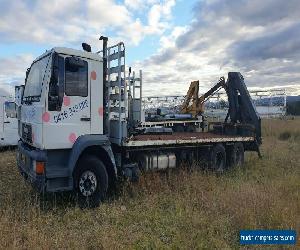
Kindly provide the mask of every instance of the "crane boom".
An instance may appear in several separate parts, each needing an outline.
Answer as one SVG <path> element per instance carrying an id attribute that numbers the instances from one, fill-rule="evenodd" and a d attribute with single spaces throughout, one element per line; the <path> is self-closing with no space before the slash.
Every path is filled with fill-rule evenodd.
<path id="1" fill-rule="evenodd" d="M 230 117 L 230 123 L 233 124 L 239 123 L 242 124 L 251 124 L 255 128 L 256 134 L 256 140 L 258 144 L 261 144 L 261 121 L 259 116 L 253 103 L 252 103 L 250 95 L 244 82 L 243 76 L 238 72 L 229 72 L 227 81 L 225 83 L 225 78 L 221 77 L 219 81 L 210 89 L 206 93 L 199 97 L 198 95 L 199 89 L 199 81 L 195 81 L 191 82 L 190 86 L 184 101 L 181 108 L 181 113 L 187 114 L 188 113 L 192 114 L 195 117 L 202 114 L 204 111 L 204 102 L 222 87 L 224 88 L 228 97 L 229 108 L 228 113 L 226 117 L 225 124 Z"/>
<path id="2" fill-rule="evenodd" d="M 209 90 L 206 93 L 199 97 L 199 81 L 195 81 L 191 82 L 190 86 L 184 101 L 181 107 L 181 113 L 185 114 L 189 113 L 193 115 L 193 117 L 195 117 L 203 113 L 204 111 L 204 103 L 206 100 L 208 98 L 221 88 L 225 86 L 225 78 L 221 77 L 219 81 Z"/>
<path id="3" fill-rule="evenodd" d="M 234 124 L 238 123 L 243 124 L 248 124 L 252 125 L 255 129 L 256 133 L 256 140 L 259 145 L 262 141 L 261 136 L 261 120 L 252 101 L 251 97 L 244 82 L 244 79 L 240 72 L 229 72 L 227 81 L 225 87 L 226 92 L 228 97 L 229 108 L 227 116 L 225 120 L 226 123 L 229 116 L 230 118 L 230 122 Z"/>

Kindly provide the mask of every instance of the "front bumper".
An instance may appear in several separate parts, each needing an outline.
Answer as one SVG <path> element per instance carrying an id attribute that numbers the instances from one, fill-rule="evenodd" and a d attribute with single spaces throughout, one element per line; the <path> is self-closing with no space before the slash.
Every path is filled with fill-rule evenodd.
<path id="1" fill-rule="evenodd" d="M 27 181 L 31 183 L 34 188 L 41 192 L 45 191 L 46 185 L 46 179 L 45 174 L 41 175 L 35 173 L 35 171 L 34 167 L 35 161 L 38 161 L 47 162 L 47 155 L 45 151 L 40 150 L 31 148 L 20 140 L 18 143 L 17 158 L 17 165 L 19 170 L 21 174 Z"/>
<path id="2" fill-rule="evenodd" d="M 40 192 L 54 192 L 72 190 L 73 188 L 73 179 L 72 172 L 69 168 L 68 162 L 69 162 L 70 149 L 68 150 L 42 150 L 28 146 L 28 145 L 20 140 L 18 143 L 17 158 L 17 165 L 21 174 L 22 174 L 27 181 L 31 183 L 33 187 L 37 189 Z M 45 169 L 44 174 L 36 174 L 35 167 L 35 162 L 45 162 Z"/>

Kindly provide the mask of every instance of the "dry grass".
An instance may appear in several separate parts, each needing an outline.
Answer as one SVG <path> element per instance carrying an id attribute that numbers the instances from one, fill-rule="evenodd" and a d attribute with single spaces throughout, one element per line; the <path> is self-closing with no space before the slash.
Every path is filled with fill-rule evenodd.
<path id="1" fill-rule="evenodd" d="M 263 130 L 264 138 L 262 151 L 264 158 L 260 161 L 254 153 L 248 154 L 245 168 L 235 168 L 221 176 L 196 170 L 189 171 L 181 170 L 167 174 L 152 174 L 141 180 L 139 184 L 126 186 L 120 196 L 106 202 L 99 208 L 92 210 L 80 210 L 74 203 L 68 194 L 60 195 L 50 195 L 45 198 L 39 197 L 22 179 L 16 170 L 14 152 L 0 152 L 0 248 L 40 248 L 44 249 L 55 248 L 175 248 L 235 249 L 239 248 L 238 237 L 239 229 L 296 229 L 299 237 L 300 229 L 300 136 L 300 120 L 268 120 L 263 123 Z M 287 132 L 291 135 L 286 137 L 282 139 L 281 134 Z"/>

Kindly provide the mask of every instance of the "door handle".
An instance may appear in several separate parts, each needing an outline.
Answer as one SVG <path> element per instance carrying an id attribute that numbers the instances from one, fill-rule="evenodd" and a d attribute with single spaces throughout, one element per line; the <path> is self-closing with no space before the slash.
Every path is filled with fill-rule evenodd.
<path id="1" fill-rule="evenodd" d="M 84 121 L 91 121 L 91 118 L 83 117 L 79 120 Z"/>
<path id="2" fill-rule="evenodd" d="M 6 121 L 3 123 L 7 124 L 11 122 L 10 121 Z"/>

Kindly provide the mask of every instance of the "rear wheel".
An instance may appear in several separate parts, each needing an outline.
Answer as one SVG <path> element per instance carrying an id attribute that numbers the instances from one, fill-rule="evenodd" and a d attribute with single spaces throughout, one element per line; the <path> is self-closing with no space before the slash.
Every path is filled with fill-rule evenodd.
<path id="1" fill-rule="evenodd" d="M 94 156 L 86 156 L 81 159 L 78 164 L 74 178 L 75 178 L 75 188 L 78 194 L 78 198 L 79 206 L 83 208 L 88 207 L 95 207 L 99 206 L 100 202 L 105 198 L 107 192 L 108 186 L 108 175 L 105 167 L 101 160 Z"/>
<path id="2" fill-rule="evenodd" d="M 228 163 L 229 167 L 238 166 L 242 166 L 244 163 L 244 148 L 242 143 L 240 142 L 238 142 L 233 145 L 233 147 L 229 150 L 228 155 Z"/>
<path id="3" fill-rule="evenodd" d="M 184 132 L 184 126 L 180 125 L 175 125 L 173 128 L 174 132 Z"/>
<path id="4" fill-rule="evenodd" d="M 189 132 L 196 132 L 196 128 L 195 125 L 190 124 L 190 125 L 187 126 L 186 131 Z"/>
<path id="5" fill-rule="evenodd" d="M 218 144 L 214 146 L 210 153 L 210 168 L 214 171 L 220 173 L 221 173 L 225 170 L 226 164 L 226 154 L 224 146 L 222 144 Z"/>

